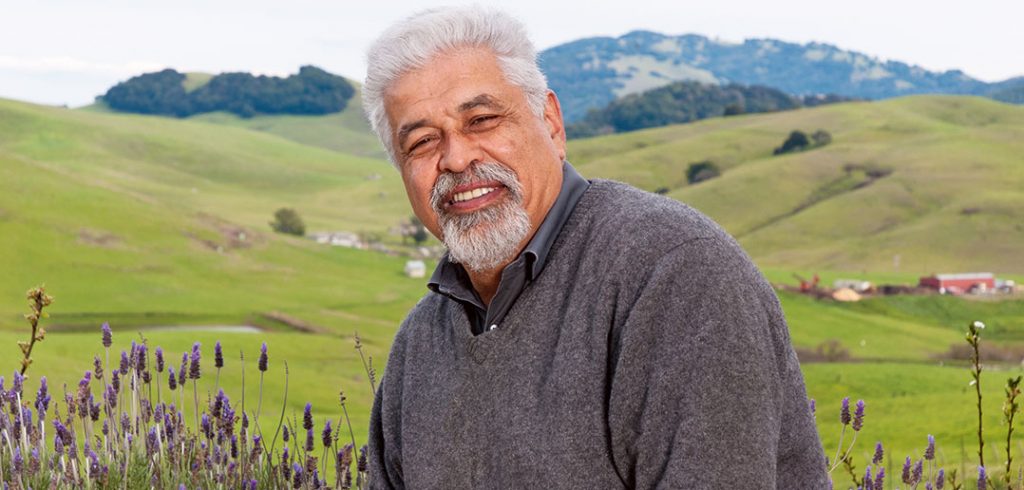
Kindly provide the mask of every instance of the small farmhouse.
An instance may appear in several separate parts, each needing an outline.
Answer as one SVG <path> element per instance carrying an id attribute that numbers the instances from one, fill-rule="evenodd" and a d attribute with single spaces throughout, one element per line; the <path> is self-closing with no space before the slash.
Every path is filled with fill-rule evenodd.
<path id="1" fill-rule="evenodd" d="M 406 262 L 405 268 L 405 272 L 408 277 L 415 278 L 421 278 L 425 277 L 426 273 L 426 267 L 424 261 L 420 260 L 411 260 Z"/>
<path id="2" fill-rule="evenodd" d="M 918 286 L 934 289 L 944 294 L 962 294 L 967 292 L 984 291 L 991 290 L 996 287 L 994 274 L 990 273 L 964 273 L 960 274 L 937 274 L 930 276 L 920 278 Z"/>
<path id="3" fill-rule="evenodd" d="M 357 234 L 349 232 L 322 232 L 320 233 L 313 233 L 310 237 L 319 243 L 342 247 L 362 249 L 368 248 Z"/>

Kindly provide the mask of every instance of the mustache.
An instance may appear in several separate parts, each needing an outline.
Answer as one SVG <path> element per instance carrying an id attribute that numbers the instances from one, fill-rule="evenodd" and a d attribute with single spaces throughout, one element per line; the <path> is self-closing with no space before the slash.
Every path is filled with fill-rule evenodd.
<path id="1" fill-rule="evenodd" d="M 493 162 L 480 162 L 472 164 L 462 172 L 456 173 L 445 172 L 439 175 L 431 192 L 430 201 L 432 207 L 439 216 L 443 213 L 443 205 L 449 198 L 454 188 L 461 185 L 484 181 L 497 181 L 506 187 L 514 201 L 519 202 L 522 197 L 522 188 L 515 173 L 509 167 Z"/>

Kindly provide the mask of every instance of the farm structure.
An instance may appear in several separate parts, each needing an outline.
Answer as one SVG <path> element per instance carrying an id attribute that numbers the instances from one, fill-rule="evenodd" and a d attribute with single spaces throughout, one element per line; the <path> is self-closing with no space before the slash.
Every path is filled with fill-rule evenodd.
<path id="1" fill-rule="evenodd" d="M 996 280 L 994 274 L 990 273 L 963 273 L 961 274 L 936 274 L 931 276 L 921 277 L 919 281 L 919 287 L 924 287 L 936 290 L 944 294 L 961 294 L 969 292 L 982 292 L 995 289 L 996 285 Z"/>

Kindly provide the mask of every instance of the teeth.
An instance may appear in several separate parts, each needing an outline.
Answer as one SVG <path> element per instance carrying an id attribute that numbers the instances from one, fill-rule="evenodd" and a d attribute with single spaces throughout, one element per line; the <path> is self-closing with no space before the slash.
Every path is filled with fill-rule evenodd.
<path id="1" fill-rule="evenodd" d="M 484 188 L 479 188 L 468 191 L 458 193 L 453 196 L 453 202 L 455 203 L 467 201 L 471 199 L 477 198 L 487 194 L 497 189 L 493 187 L 486 187 Z"/>

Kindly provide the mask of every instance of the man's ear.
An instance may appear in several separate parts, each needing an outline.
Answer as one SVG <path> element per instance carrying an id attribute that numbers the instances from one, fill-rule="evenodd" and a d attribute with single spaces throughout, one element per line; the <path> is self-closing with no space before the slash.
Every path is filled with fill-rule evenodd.
<path id="1" fill-rule="evenodd" d="M 554 91 L 548 90 L 546 97 L 544 111 L 544 119 L 550 136 L 554 145 L 558 151 L 561 160 L 565 160 L 566 156 L 566 137 L 564 123 L 559 101 Z"/>

